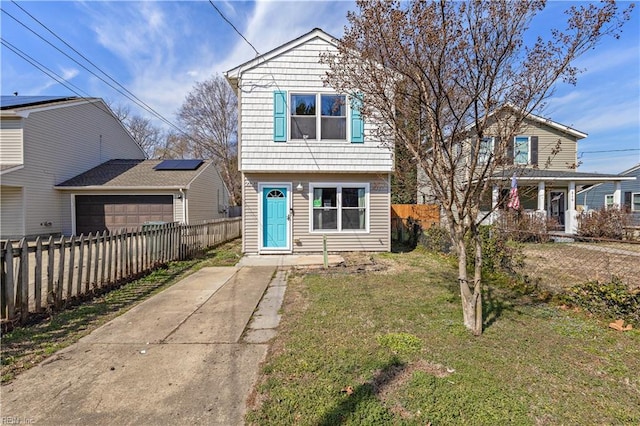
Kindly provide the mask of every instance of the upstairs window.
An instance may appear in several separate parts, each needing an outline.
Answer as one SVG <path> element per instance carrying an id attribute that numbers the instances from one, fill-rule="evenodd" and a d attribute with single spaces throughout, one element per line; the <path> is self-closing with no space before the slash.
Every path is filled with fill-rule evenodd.
<path id="1" fill-rule="evenodd" d="M 529 136 L 516 136 L 514 142 L 514 164 L 529 164 L 529 152 L 530 154 L 529 145 Z"/>
<path id="2" fill-rule="evenodd" d="M 316 139 L 316 96 L 314 95 L 293 94 L 291 97 L 291 139 Z"/>
<path id="3" fill-rule="evenodd" d="M 291 122 L 290 135 L 293 140 L 305 139 L 312 140 L 346 140 L 346 97 L 343 95 L 329 94 L 291 94 L 290 110 Z M 320 104 L 320 110 L 316 107 Z"/>
<path id="4" fill-rule="evenodd" d="M 538 165 L 538 136 L 515 136 L 509 149 L 508 156 L 512 156 L 514 165 Z"/>
<path id="5" fill-rule="evenodd" d="M 478 157 L 478 161 L 477 159 L 478 164 L 485 164 L 489 162 L 494 151 L 495 139 L 494 137 L 484 137 L 480 143 Z"/>

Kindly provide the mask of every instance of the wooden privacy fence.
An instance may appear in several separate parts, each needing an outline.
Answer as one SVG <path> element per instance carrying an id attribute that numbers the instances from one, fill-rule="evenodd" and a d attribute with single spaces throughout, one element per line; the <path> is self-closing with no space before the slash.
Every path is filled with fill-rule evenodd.
<path id="1" fill-rule="evenodd" d="M 68 301 L 81 298 L 101 289 L 108 288 L 142 275 L 170 261 L 187 259 L 210 247 L 236 238 L 241 235 L 241 218 L 219 220 L 195 225 L 168 224 L 144 226 L 140 229 L 98 233 L 80 237 L 39 238 L 29 242 L 25 239 L 15 242 L 8 241 L 2 242 L 1 259 L 0 319 L 23 322 L 33 313 L 38 313 L 51 308 L 59 309 Z"/>
<path id="2" fill-rule="evenodd" d="M 417 237 L 417 234 L 421 231 L 429 228 L 440 223 L 440 209 L 438 205 L 402 204 L 392 204 L 391 209 L 391 220 L 392 240 L 404 242 Z"/>

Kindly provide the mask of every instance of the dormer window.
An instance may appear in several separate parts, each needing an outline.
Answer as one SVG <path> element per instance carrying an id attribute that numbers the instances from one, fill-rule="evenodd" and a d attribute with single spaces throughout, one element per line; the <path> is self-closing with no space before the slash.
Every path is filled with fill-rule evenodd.
<path id="1" fill-rule="evenodd" d="M 313 140 L 346 140 L 346 104 L 344 95 L 328 94 L 291 94 L 290 110 L 291 118 L 291 127 L 290 131 L 291 139 L 296 140 L 302 139 Z M 319 103 L 321 107 L 319 113 L 316 105 Z"/>

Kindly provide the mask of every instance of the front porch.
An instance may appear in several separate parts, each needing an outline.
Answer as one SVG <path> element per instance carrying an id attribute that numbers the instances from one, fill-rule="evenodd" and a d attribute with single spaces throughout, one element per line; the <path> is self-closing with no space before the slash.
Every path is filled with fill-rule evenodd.
<path id="1" fill-rule="evenodd" d="M 499 174 L 495 174 L 490 178 L 493 182 L 492 190 L 490 224 L 495 221 L 497 211 L 506 204 L 511 186 L 511 179 L 515 172 L 522 208 L 525 212 L 557 221 L 559 230 L 567 234 L 575 234 L 578 226 L 578 215 L 585 207 L 576 205 L 576 189 L 582 187 L 599 183 L 612 182 L 614 186 L 613 204 L 614 208 L 620 208 L 622 201 L 621 182 L 627 180 L 634 180 L 634 177 L 607 174 L 589 173 L 535 169 L 502 170 Z"/>

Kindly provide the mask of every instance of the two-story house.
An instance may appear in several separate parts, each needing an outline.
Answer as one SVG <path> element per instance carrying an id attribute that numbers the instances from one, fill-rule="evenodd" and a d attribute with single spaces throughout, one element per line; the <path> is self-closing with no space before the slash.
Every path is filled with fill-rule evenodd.
<path id="1" fill-rule="evenodd" d="M 144 159 L 146 155 L 101 99 L 57 96 L 2 96 L 0 108 L 0 162 L 1 166 L 0 233 L 3 239 L 37 235 L 70 233 L 71 224 L 69 196 L 55 190 L 55 185 L 113 158 Z"/>
<path id="2" fill-rule="evenodd" d="M 588 134 L 535 114 L 528 114 L 515 136 L 504 140 L 497 136 L 489 136 L 499 132 L 495 123 L 487 129 L 487 136 L 480 143 L 478 158 L 480 164 L 500 158 L 501 163 L 490 178 L 492 182 L 491 199 L 481 205 L 481 217 L 485 217 L 489 209 L 493 211 L 507 208 L 507 201 L 511 183 L 511 178 L 515 174 L 519 190 L 520 205 L 524 211 L 553 219 L 559 225 L 559 229 L 567 233 L 575 233 L 577 226 L 576 191 L 584 186 L 607 182 L 616 188 L 612 194 L 613 203 L 619 206 L 621 198 L 620 186 L 623 181 L 636 179 L 633 177 L 609 174 L 577 172 L 578 161 L 577 154 L 579 140 L 586 138 Z M 425 181 L 424 174 L 419 172 L 421 184 L 418 189 L 418 201 L 425 203 L 436 201 L 430 197 L 429 183 Z M 493 220 L 496 215 L 490 215 L 489 220 Z"/>
<path id="3" fill-rule="evenodd" d="M 337 51 L 335 39 L 320 29 L 314 30 L 230 70 L 224 75 L 237 93 L 239 109 L 238 141 L 239 163 L 243 185 L 243 252 L 252 254 L 322 252 L 325 241 L 329 251 L 390 251 L 390 175 L 393 170 L 393 157 L 388 142 L 374 138 L 374 123 L 362 121 L 357 94 L 338 92 L 322 83 L 329 66 L 320 63 L 320 54 Z"/>
<path id="4" fill-rule="evenodd" d="M 172 222 L 193 223 L 224 217 L 228 201 L 228 192 L 212 162 L 203 160 L 145 160 L 145 154 L 126 129 L 101 99 L 57 96 L 2 96 L 0 103 L 0 238 L 7 239 L 48 235 L 75 235 L 134 228 L 148 222 Z"/>

